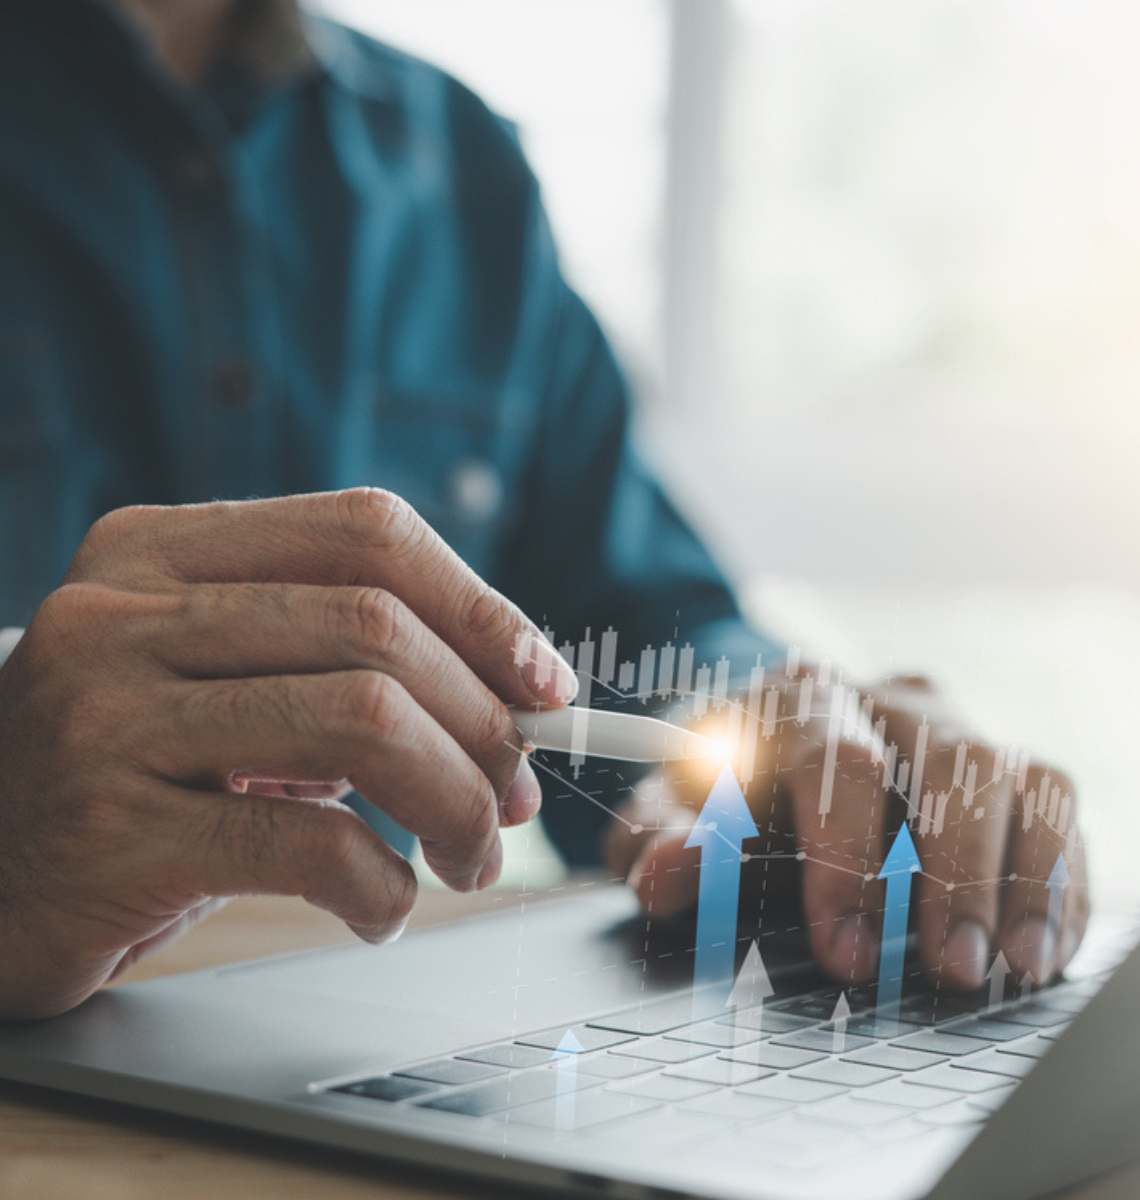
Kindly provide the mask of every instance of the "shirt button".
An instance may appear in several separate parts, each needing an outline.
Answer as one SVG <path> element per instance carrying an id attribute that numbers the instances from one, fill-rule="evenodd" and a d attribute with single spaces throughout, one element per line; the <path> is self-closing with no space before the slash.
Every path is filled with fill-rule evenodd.
<path id="1" fill-rule="evenodd" d="M 211 396 L 215 403 L 222 407 L 236 409 L 249 407 L 255 396 L 255 377 L 251 366 L 246 360 L 234 359 L 215 365 L 211 372 L 210 385 Z"/>
<path id="2" fill-rule="evenodd" d="M 473 460 L 464 463 L 457 468 L 452 477 L 451 487 L 454 503 L 464 517 L 471 521 L 483 521 L 493 516 L 500 506 L 502 499 L 502 485 L 499 474 L 492 465 L 483 461 Z"/>

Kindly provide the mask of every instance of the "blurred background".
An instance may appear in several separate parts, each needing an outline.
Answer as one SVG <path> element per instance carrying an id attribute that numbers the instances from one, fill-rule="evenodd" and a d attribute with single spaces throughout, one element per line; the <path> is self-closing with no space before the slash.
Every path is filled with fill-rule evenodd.
<path id="1" fill-rule="evenodd" d="M 752 611 L 783 635 L 861 675 L 919 666 L 946 684 L 984 730 L 1072 769 L 1081 785 L 1100 892 L 1132 882 L 1124 846 L 1140 833 L 1136 676 L 1140 661 L 1140 405 L 1140 154 L 1132 127 L 1140 98 L 1134 55 L 1140 12 L 1105 0 L 861 0 L 480 0 L 320 0 L 325 12 L 452 71 L 515 123 L 541 182 L 569 275 L 605 322 L 636 388 L 643 439 L 687 511 L 720 553 Z M 547 875 L 554 868 L 533 840 L 515 867 Z"/>

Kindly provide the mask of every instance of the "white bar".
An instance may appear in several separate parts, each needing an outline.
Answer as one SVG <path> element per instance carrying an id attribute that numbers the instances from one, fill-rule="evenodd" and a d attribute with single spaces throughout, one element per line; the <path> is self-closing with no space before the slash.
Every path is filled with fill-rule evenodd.
<path id="1" fill-rule="evenodd" d="M 638 762 L 660 762 L 696 758 L 717 760 L 724 757 L 721 745 L 714 740 L 652 717 L 593 709 L 570 707 L 555 710 L 531 711 L 512 708 L 512 716 L 523 740 L 538 749 L 565 752 L 575 749 L 575 719 L 581 713 L 589 714 L 584 752 L 587 756 Z"/>

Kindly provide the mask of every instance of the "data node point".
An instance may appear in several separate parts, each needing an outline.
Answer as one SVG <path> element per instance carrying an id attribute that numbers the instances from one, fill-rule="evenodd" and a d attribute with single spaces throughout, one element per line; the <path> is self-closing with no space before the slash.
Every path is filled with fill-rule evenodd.
<path id="1" fill-rule="evenodd" d="M 948 892 L 953 892 L 955 888 L 954 882 L 948 882 L 945 886 L 945 890 Z"/>
<path id="2" fill-rule="evenodd" d="M 805 851 L 799 851 L 796 855 L 796 860 L 801 862 L 805 860 L 807 856 Z"/>
<path id="3" fill-rule="evenodd" d="M 1018 878 L 1017 872 L 1011 872 L 1008 878 L 1010 882 L 1015 882 Z"/>
<path id="4" fill-rule="evenodd" d="M 864 873 L 864 880 L 868 882 L 873 881 L 876 877 L 874 872 L 868 872 Z"/>
<path id="5" fill-rule="evenodd" d="M 707 831 L 711 832 L 715 832 L 718 826 L 716 821 L 710 821 L 705 824 L 704 827 Z"/>
<path id="6" fill-rule="evenodd" d="M 742 852 L 740 858 L 742 863 L 746 863 L 750 862 L 752 858 L 751 854 L 746 852 Z"/>
<path id="7" fill-rule="evenodd" d="M 638 823 L 630 825 L 630 833 L 634 835 L 638 835 L 644 832 L 644 826 Z"/>

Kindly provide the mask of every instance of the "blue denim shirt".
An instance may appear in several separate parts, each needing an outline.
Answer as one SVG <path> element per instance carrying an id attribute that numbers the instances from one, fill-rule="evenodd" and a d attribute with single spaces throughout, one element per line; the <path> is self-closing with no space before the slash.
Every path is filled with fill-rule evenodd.
<path id="1" fill-rule="evenodd" d="M 689 638 L 701 657 L 749 660 L 773 647 L 745 625 L 721 574 L 630 444 L 627 387 L 597 322 L 563 279 L 536 184 L 511 130 L 453 78 L 331 23 L 313 25 L 309 65 L 269 82 L 224 61 L 200 90 L 183 89 L 162 71 L 140 38 L 96 2 L 8 0 L 0 17 L 0 587 L 0 625 L 24 623 L 62 576 L 88 525 L 104 511 L 134 502 L 175 503 L 377 484 L 404 495 L 480 573 L 563 639 L 614 626 L 626 658 L 648 643 Z M 545 806 L 549 829 L 572 862 L 595 857 L 599 809 L 557 788 Z M 577 783 L 602 795 L 622 790 L 609 778 Z"/>

